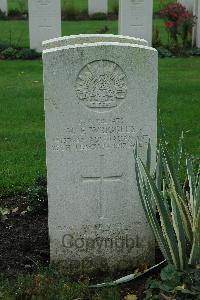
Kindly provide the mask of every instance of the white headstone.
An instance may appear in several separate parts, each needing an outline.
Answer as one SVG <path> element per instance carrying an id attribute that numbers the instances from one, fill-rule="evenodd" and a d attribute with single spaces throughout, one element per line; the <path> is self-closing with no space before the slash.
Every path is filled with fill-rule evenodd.
<path id="1" fill-rule="evenodd" d="M 187 9 L 188 10 L 192 12 L 193 12 L 194 6 L 194 4 L 195 0 L 179 0 L 178 2 L 185 6 Z"/>
<path id="2" fill-rule="evenodd" d="M 196 21 L 195 27 L 194 25 L 193 36 L 193 44 L 200 48 L 200 0 L 180 0 L 179 2 L 186 6 L 186 7 L 189 11 L 193 13 L 193 14 L 196 18 L 195 23 Z"/>
<path id="3" fill-rule="evenodd" d="M 114 42 L 128 43 L 142 45 L 148 46 L 148 42 L 143 39 L 137 39 L 132 37 L 124 36 L 109 34 L 82 34 L 78 35 L 64 36 L 62 37 L 49 40 L 43 42 L 43 50 L 49 49 L 55 47 L 60 47 L 70 45 L 81 44 L 86 43 L 107 42 L 105 41 Z"/>
<path id="4" fill-rule="evenodd" d="M 196 23 L 197 21 L 196 30 L 196 45 L 199 49 L 200 47 L 200 0 L 196 0 L 196 1 L 195 5 L 196 4 L 195 8 L 197 20 Z"/>
<path id="5" fill-rule="evenodd" d="M 89 15 L 90 15 L 97 13 L 103 13 L 107 14 L 108 12 L 108 0 L 88 0 L 88 11 Z"/>
<path id="6" fill-rule="evenodd" d="M 193 14 L 196 18 L 195 23 L 196 21 L 195 27 L 194 25 L 193 36 L 193 44 L 200 48 L 200 0 L 179 0 L 178 2 L 184 5 L 187 9 L 188 10 L 193 13 Z"/>
<path id="7" fill-rule="evenodd" d="M 60 0 L 28 0 L 29 10 L 29 26 L 30 44 L 30 48 L 38 51 L 39 53 L 42 49 L 42 42 L 49 39 L 54 38 L 61 36 L 61 9 Z"/>
<path id="8" fill-rule="evenodd" d="M 119 34 L 124 35 L 133 36 L 137 38 L 141 38 L 147 40 L 150 46 L 152 43 L 152 32 L 153 10 L 153 0 L 119 0 Z"/>
<path id="9" fill-rule="evenodd" d="M 8 12 L 8 9 L 7 0 L 0 0 L 0 10 L 6 14 L 7 16 Z"/>
<path id="10" fill-rule="evenodd" d="M 137 140 L 141 156 L 145 158 L 148 140 L 151 139 L 154 154 L 156 146 L 157 108 L 157 51 L 146 46 L 127 43 L 109 42 L 82 44 L 64 46 L 43 50 L 45 101 L 46 131 L 48 182 L 49 214 L 49 226 L 51 257 L 51 261 L 59 264 L 70 271 L 83 272 L 90 272 L 98 269 L 111 270 L 133 267 L 143 262 L 153 263 L 154 257 L 154 239 L 151 231 L 147 223 L 138 192 L 134 167 L 133 150 Z"/>

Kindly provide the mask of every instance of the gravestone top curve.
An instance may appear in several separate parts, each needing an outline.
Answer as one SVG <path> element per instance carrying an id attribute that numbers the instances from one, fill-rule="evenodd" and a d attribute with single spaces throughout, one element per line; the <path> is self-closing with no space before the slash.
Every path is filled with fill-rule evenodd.
<path id="1" fill-rule="evenodd" d="M 70 45 L 87 43 L 108 42 L 118 42 L 123 43 L 140 44 L 146 46 L 148 46 L 148 42 L 143 39 L 136 38 L 127 36 L 110 34 L 79 34 L 81 35 L 76 35 L 66 36 L 48 40 L 43 42 L 43 50 L 49 49 L 55 47 L 60 47 Z"/>
<path id="2" fill-rule="evenodd" d="M 118 42 L 95 42 L 93 43 L 73 44 L 73 45 L 60 46 L 48 49 L 44 49 L 43 52 L 43 54 L 52 52 L 61 51 L 67 49 L 83 48 L 90 47 L 108 46 L 126 47 L 137 48 L 149 50 L 157 53 L 157 51 L 155 48 L 143 45 L 127 43 L 126 42 L 122 43 Z"/>

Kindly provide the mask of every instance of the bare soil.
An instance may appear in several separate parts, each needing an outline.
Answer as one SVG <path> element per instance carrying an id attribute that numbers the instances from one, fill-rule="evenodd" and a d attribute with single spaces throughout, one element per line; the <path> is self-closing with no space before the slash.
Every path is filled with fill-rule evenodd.
<path id="1" fill-rule="evenodd" d="M 33 272 L 39 269 L 39 268 L 47 266 L 49 262 L 49 252 L 48 229 L 48 221 L 47 212 L 40 214 L 27 212 L 27 205 L 24 197 L 20 196 L 4 199 L 0 199 L 0 207 L 5 208 L 5 207 L 13 211 L 8 215 L 8 219 L 3 222 L 0 222 L 0 274 L 1 274 L 7 277 L 12 277 L 16 275 Z"/>

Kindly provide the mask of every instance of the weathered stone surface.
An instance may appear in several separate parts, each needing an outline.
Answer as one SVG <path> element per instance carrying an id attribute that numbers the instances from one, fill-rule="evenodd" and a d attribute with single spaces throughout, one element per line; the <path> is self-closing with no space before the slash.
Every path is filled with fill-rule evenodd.
<path id="1" fill-rule="evenodd" d="M 89 15 L 90 15 L 97 13 L 103 13 L 107 14 L 108 12 L 108 0 L 88 0 L 88 11 Z"/>
<path id="2" fill-rule="evenodd" d="M 147 223 L 138 193 L 134 168 L 133 148 L 137 140 L 142 158 L 146 155 L 147 141 L 151 138 L 153 154 L 156 146 L 157 92 L 157 50 L 145 46 L 117 43 L 102 42 L 54 48 L 43 51 L 45 99 L 46 131 L 48 182 L 49 210 L 49 225 L 51 256 L 51 260 L 63 266 L 70 271 L 83 272 L 89 272 L 99 269 L 122 269 L 135 266 L 142 262 L 153 262 L 154 254 L 154 239 L 151 231 Z"/>
<path id="3" fill-rule="evenodd" d="M 0 10 L 6 14 L 7 16 L 8 12 L 8 9 L 7 0 L 0 0 Z"/>
<path id="4" fill-rule="evenodd" d="M 153 0 L 119 0 L 119 34 L 124 35 L 130 36 L 134 36 L 136 38 L 141 38 L 147 40 L 150 46 L 152 43 L 152 31 L 153 9 Z"/>
<path id="5" fill-rule="evenodd" d="M 42 42 L 45 40 L 61 36 L 61 9 L 60 0 L 28 0 L 29 8 L 29 26 L 30 44 L 30 48 L 38 51 L 38 52 L 42 51 Z"/>
<path id="6" fill-rule="evenodd" d="M 69 45 L 82 44 L 87 43 L 106 42 L 114 42 L 127 43 L 134 44 L 143 45 L 147 46 L 149 44 L 143 39 L 136 38 L 110 34 L 79 34 L 81 35 L 76 35 L 66 36 L 50 40 L 44 41 L 43 44 L 43 50 L 44 50 L 56 47 L 60 47 Z"/>

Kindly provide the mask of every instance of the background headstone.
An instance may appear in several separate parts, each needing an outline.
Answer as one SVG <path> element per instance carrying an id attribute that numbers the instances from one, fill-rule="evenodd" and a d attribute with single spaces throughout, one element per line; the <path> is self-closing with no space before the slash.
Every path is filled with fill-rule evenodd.
<path id="1" fill-rule="evenodd" d="M 136 38 L 141 38 L 147 40 L 150 46 L 152 43 L 152 33 L 153 11 L 153 0 L 120 0 L 119 3 L 119 34 L 124 35 L 132 36 Z"/>
<path id="2" fill-rule="evenodd" d="M 195 14 L 197 18 L 197 21 L 195 22 L 197 22 L 195 34 L 196 38 L 196 45 L 199 49 L 200 47 L 200 0 L 196 0 L 195 5 L 195 12 L 196 12 Z"/>
<path id="3" fill-rule="evenodd" d="M 6 14 L 7 16 L 8 12 L 8 9 L 7 0 L 0 0 L 0 10 Z"/>
<path id="4" fill-rule="evenodd" d="M 140 45 L 126 44 L 114 42 L 101 42 L 52 48 L 43 51 L 45 99 L 46 133 L 48 182 L 50 247 L 51 251 L 51 261 L 77 272 L 92 271 L 99 269 L 108 270 L 121 269 L 135 266 L 143 262 L 153 263 L 154 257 L 154 238 L 146 219 L 138 193 L 134 168 L 134 160 L 133 153 L 134 145 L 138 142 L 140 154 L 142 158 L 146 157 L 146 148 L 150 137 L 152 145 L 152 153 L 156 152 L 157 102 L 157 53 L 155 49 Z"/>
<path id="5" fill-rule="evenodd" d="M 61 7 L 60 0 L 28 0 L 29 10 L 29 26 L 30 44 L 30 48 L 38 51 L 39 53 L 42 49 L 42 42 L 49 39 L 54 38 L 61 36 Z"/>
<path id="6" fill-rule="evenodd" d="M 103 13 L 107 14 L 108 12 L 108 0 L 88 0 L 88 11 L 89 15 L 90 15 L 97 13 Z"/>
<path id="7" fill-rule="evenodd" d="M 200 0 L 190 0 L 192 1 L 187 0 L 189 1 L 179 1 L 182 2 L 186 2 L 184 3 L 187 9 L 192 12 L 196 19 L 195 20 L 195 25 L 193 29 L 193 45 L 198 46 L 196 47 L 200 48 Z"/>
<path id="8" fill-rule="evenodd" d="M 53 47 L 60 47 L 70 45 L 80 44 L 87 43 L 106 42 L 115 42 L 128 43 L 141 45 L 148 46 L 148 42 L 142 39 L 135 39 L 137 38 L 123 36 L 110 34 L 79 34 L 81 35 L 77 35 L 65 36 L 49 40 L 43 42 L 43 50 L 49 49 Z"/>
<path id="9" fill-rule="evenodd" d="M 179 0 L 178 2 L 185 6 L 187 9 L 188 10 L 192 12 L 193 12 L 194 6 L 194 4 L 195 0 Z"/>

